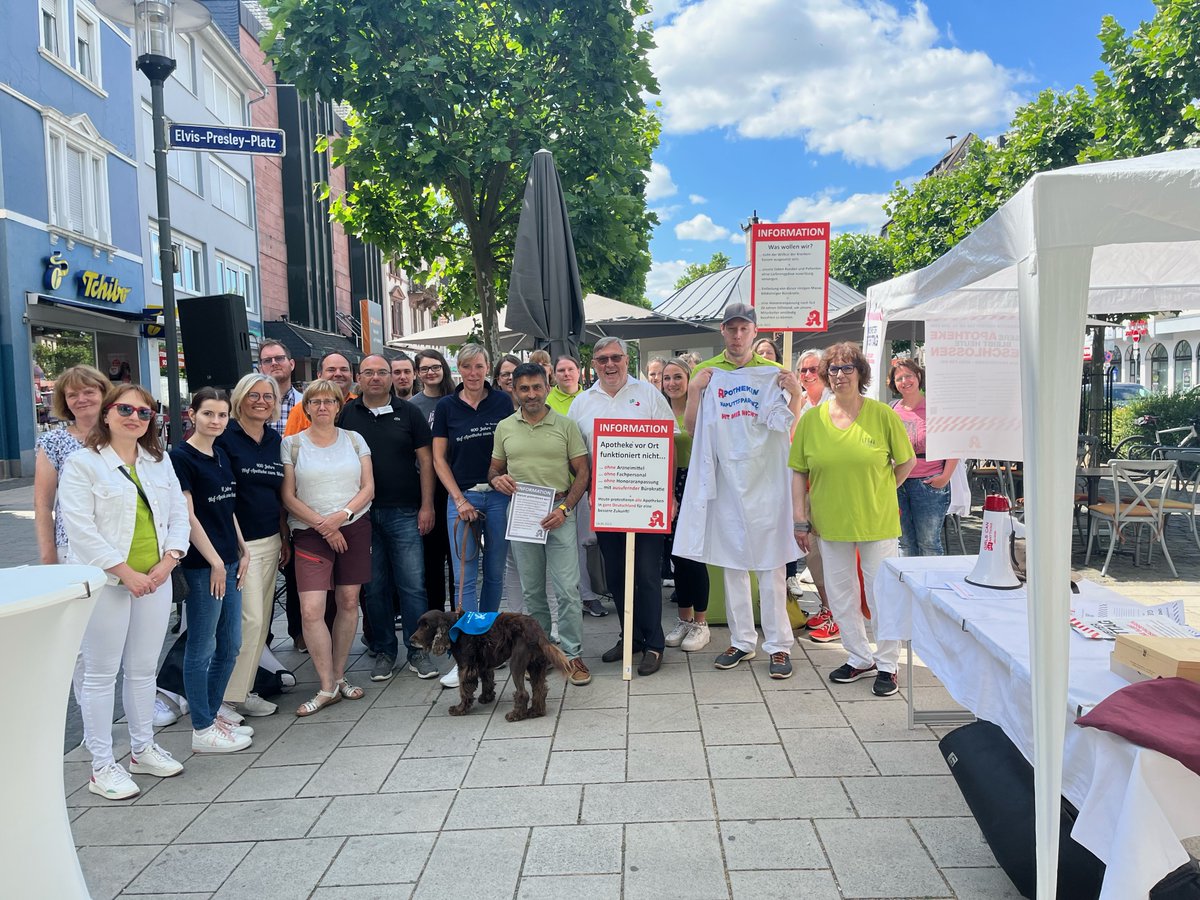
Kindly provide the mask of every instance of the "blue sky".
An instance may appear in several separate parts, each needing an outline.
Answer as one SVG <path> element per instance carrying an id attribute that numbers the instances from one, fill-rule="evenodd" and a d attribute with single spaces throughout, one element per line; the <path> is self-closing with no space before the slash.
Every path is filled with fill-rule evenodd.
<path id="1" fill-rule="evenodd" d="M 1154 15 L 1152 0 L 928 0 L 922 4 L 887 0 L 658 0 L 653 14 L 657 46 L 650 58 L 659 82 L 663 134 L 654 158 L 648 197 L 661 218 L 651 243 L 653 263 L 646 290 L 652 301 L 663 299 L 687 263 L 707 261 L 716 250 L 744 262 L 744 248 L 739 227 L 753 211 L 771 221 L 830 221 L 835 231 L 876 231 L 884 219 L 880 204 L 895 182 L 919 179 L 948 148 L 947 134 L 1001 134 L 1015 108 L 1045 88 L 1091 87 L 1091 75 L 1100 68 L 1098 32 L 1102 15 L 1111 13 L 1129 32 Z"/>

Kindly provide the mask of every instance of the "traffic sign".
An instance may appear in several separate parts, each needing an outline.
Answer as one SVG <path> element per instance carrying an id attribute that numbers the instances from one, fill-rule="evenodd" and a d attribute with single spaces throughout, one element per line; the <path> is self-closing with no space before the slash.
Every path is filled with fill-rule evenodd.
<path id="1" fill-rule="evenodd" d="M 167 130 L 169 148 L 196 151 L 207 151 L 256 155 L 285 155 L 285 138 L 283 130 L 226 126 L 222 125 L 203 124 L 169 123 Z"/>

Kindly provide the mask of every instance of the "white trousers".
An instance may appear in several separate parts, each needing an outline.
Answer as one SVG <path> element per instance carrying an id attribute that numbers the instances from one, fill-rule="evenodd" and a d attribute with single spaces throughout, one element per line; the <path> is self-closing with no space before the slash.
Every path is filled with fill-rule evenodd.
<path id="1" fill-rule="evenodd" d="M 169 580 L 149 595 L 135 599 L 124 586 L 105 585 L 101 590 L 83 638 L 82 649 L 84 671 L 79 699 L 84 727 L 85 744 L 92 757 L 93 768 L 98 770 L 114 762 L 112 732 L 116 675 L 123 668 L 123 702 L 132 748 L 138 752 L 153 743 L 153 726 L 156 670 L 168 624 L 173 597 L 172 584 Z"/>
<path id="2" fill-rule="evenodd" d="M 838 624 L 843 647 L 849 654 L 848 662 L 854 668 L 865 669 L 874 664 L 880 672 L 897 673 L 901 645 L 900 641 L 880 641 L 872 652 L 862 611 L 856 557 L 856 549 L 860 559 L 867 602 L 873 621 L 877 616 L 874 590 L 876 575 L 884 560 L 898 555 L 898 539 L 861 542 L 826 541 L 822 537 L 819 541 L 826 593 L 834 620 Z"/>
<path id="3" fill-rule="evenodd" d="M 769 654 L 780 652 L 790 653 L 795 640 L 786 608 L 786 566 L 781 566 L 775 569 L 756 571 L 759 588 L 761 621 L 764 635 L 763 650 Z M 726 613 L 731 645 L 740 650 L 753 651 L 757 645 L 757 635 L 754 622 L 749 571 L 725 568 L 723 572 Z"/>
<path id="4" fill-rule="evenodd" d="M 224 699 L 229 704 L 242 703 L 252 690 L 271 621 L 281 544 L 281 536 L 277 534 L 246 542 L 250 562 L 243 580 L 241 626 L 242 642 L 234 669 L 226 688 Z"/>

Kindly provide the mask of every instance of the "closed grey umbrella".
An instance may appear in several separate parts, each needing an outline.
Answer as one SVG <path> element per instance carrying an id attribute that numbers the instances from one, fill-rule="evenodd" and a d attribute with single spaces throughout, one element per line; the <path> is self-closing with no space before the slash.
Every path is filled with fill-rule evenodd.
<path id="1" fill-rule="evenodd" d="M 535 153 L 528 174 L 516 238 L 506 314 L 507 328 L 532 336 L 536 348 L 547 350 L 553 359 L 566 352 L 577 357 L 585 325 L 583 298 L 571 230 L 560 181 L 550 151 L 542 149 Z"/>

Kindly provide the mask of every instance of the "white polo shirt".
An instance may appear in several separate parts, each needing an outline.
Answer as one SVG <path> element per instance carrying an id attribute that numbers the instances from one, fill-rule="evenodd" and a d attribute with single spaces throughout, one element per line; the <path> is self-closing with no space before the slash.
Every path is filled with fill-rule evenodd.
<path id="1" fill-rule="evenodd" d="M 578 395 L 571 406 L 568 415 L 579 425 L 590 454 L 592 446 L 595 419 L 655 419 L 675 421 L 674 413 L 663 394 L 650 383 L 630 376 L 624 386 L 613 397 L 603 390 L 599 381 Z"/>

